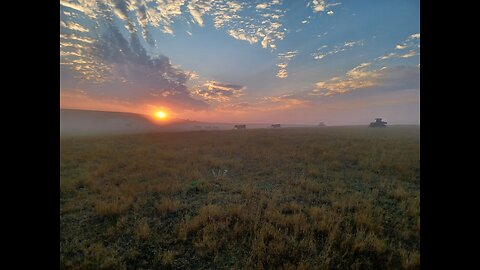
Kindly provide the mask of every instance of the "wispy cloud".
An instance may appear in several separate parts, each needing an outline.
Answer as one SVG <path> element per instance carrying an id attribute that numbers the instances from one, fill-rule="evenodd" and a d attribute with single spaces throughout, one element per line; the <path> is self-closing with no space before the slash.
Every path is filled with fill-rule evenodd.
<path id="1" fill-rule="evenodd" d="M 359 40 L 357 41 L 349 41 L 336 46 L 331 50 L 327 50 L 328 46 L 324 45 L 319 48 L 316 52 L 312 54 L 313 58 L 317 60 L 320 60 L 329 55 L 337 54 L 338 53 L 349 50 L 357 46 L 361 46 L 365 45 L 363 40 Z"/>
<path id="2" fill-rule="evenodd" d="M 364 89 L 381 89 L 385 90 L 392 89 L 416 89 L 419 85 L 419 74 L 418 68 L 403 66 L 389 67 L 373 68 L 370 62 L 360 64 L 347 72 L 341 77 L 333 77 L 326 81 L 320 81 L 315 84 L 315 88 L 310 95 L 317 96 L 330 96 L 347 93 L 352 91 Z"/>
<path id="3" fill-rule="evenodd" d="M 405 58 L 413 57 L 414 56 L 419 54 L 414 50 L 412 50 L 408 52 L 400 56 L 400 57 Z"/>
<path id="4" fill-rule="evenodd" d="M 393 58 L 409 58 L 420 54 L 418 49 L 420 45 L 419 44 L 420 35 L 418 32 L 417 34 L 413 34 L 408 37 L 402 42 L 401 43 L 396 45 L 395 48 L 397 51 L 386 54 L 375 59 L 378 60 L 385 60 Z M 403 51 L 408 50 L 408 53 Z"/>
<path id="5" fill-rule="evenodd" d="M 200 26 L 202 27 L 204 26 L 204 22 L 203 21 L 202 16 L 209 11 L 212 7 L 212 1 L 192 0 L 188 5 L 188 9 L 195 22 Z"/>
<path id="6" fill-rule="evenodd" d="M 207 101 L 225 102 L 229 101 L 233 98 L 236 98 L 242 96 L 246 87 L 241 85 L 223 83 L 212 80 L 208 80 L 200 86 L 194 88 L 193 93 L 198 96 Z"/>
<path id="7" fill-rule="evenodd" d="M 301 107 L 305 107 L 309 106 L 310 101 L 298 97 L 294 94 L 284 94 L 286 95 L 264 97 L 263 99 L 265 102 L 263 107 L 269 110 L 282 110 L 296 108 Z"/>
<path id="8" fill-rule="evenodd" d="M 279 70 L 276 75 L 276 77 L 281 78 L 286 78 L 288 77 L 288 73 L 287 69 L 288 65 L 293 58 L 298 54 L 298 50 L 294 50 L 296 51 L 290 51 L 283 53 L 279 53 L 278 56 L 279 62 L 276 66 L 280 69 Z"/>
<path id="9" fill-rule="evenodd" d="M 60 26 L 68 30 L 80 32 L 84 33 L 89 31 L 87 28 L 82 25 L 78 23 L 69 21 L 65 22 L 64 21 L 60 21 Z"/>
<path id="10" fill-rule="evenodd" d="M 248 101 L 232 102 L 227 102 L 219 104 L 215 109 L 220 112 L 226 112 L 230 113 L 232 112 L 239 113 L 237 112 L 248 113 L 265 112 L 282 111 L 295 109 L 300 108 L 308 108 L 311 104 L 311 100 L 302 96 L 292 93 L 287 94 L 272 96 L 267 96 Z"/>
<path id="11" fill-rule="evenodd" d="M 60 5 L 74 10 L 83 14 L 91 18 L 91 19 L 95 19 L 96 18 L 96 14 L 94 11 L 97 7 L 96 1 L 82 1 L 79 3 L 77 3 L 73 1 L 64 0 L 60 0 Z"/>
<path id="12" fill-rule="evenodd" d="M 234 2 L 216 3 L 216 8 L 213 13 L 214 17 L 214 25 L 217 29 L 222 28 L 226 28 L 229 35 L 236 39 L 246 41 L 252 44 L 259 42 L 262 48 L 267 48 L 276 49 L 276 41 L 284 39 L 286 30 L 283 26 L 280 20 L 283 16 L 285 11 L 275 7 L 281 4 L 280 1 L 272 1 L 267 3 L 260 3 L 253 7 L 256 10 L 245 10 L 248 11 L 241 16 L 237 13 L 242 10 L 252 8 L 244 3 L 240 4 Z M 245 15 L 247 14 L 255 14 L 253 15 Z"/>

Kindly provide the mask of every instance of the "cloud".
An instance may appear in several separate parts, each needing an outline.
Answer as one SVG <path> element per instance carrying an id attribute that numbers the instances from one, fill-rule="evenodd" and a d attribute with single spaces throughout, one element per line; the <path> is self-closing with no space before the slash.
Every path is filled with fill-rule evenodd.
<path id="1" fill-rule="evenodd" d="M 326 8 L 333 7 L 334 6 L 341 5 L 341 3 L 339 2 L 335 2 L 333 3 L 328 3 L 326 4 Z"/>
<path id="2" fill-rule="evenodd" d="M 407 39 L 407 41 L 410 40 L 416 39 L 420 39 L 420 33 L 418 33 L 410 35 Z"/>
<path id="3" fill-rule="evenodd" d="M 256 7 L 256 9 L 264 9 L 268 7 L 268 3 L 260 3 L 262 4 L 257 4 Z"/>
<path id="4" fill-rule="evenodd" d="M 63 27 L 68 30 L 80 32 L 85 33 L 90 31 L 85 27 L 78 23 L 74 22 L 68 22 L 60 21 L 60 26 Z"/>
<path id="5" fill-rule="evenodd" d="M 298 108 L 305 108 L 311 106 L 311 101 L 303 97 L 303 96 L 292 93 L 288 94 L 273 96 L 267 96 L 248 101 L 220 103 L 215 109 L 220 112 L 237 113 L 256 113 L 278 111 L 288 110 Z"/>
<path id="6" fill-rule="evenodd" d="M 229 31 L 228 29 L 228 34 L 234 38 L 240 40 L 248 41 L 251 44 L 258 42 L 258 38 L 255 36 L 250 35 L 244 32 L 246 31 L 242 29 L 236 30 L 230 29 Z"/>
<path id="7" fill-rule="evenodd" d="M 353 47 L 358 45 L 362 46 L 360 45 L 363 45 L 363 41 L 361 40 L 357 41 L 353 41 L 345 42 L 343 46 L 344 47 Z"/>
<path id="8" fill-rule="evenodd" d="M 237 13 L 239 9 L 226 8 L 217 10 L 214 20 L 216 28 L 224 27 L 228 29 L 227 33 L 235 39 L 248 41 L 250 44 L 254 44 L 260 41 L 261 48 L 266 48 L 275 49 L 277 40 L 284 40 L 286 29 L 282 28 L 281 17 L 283 17 L 284 11 L 279 9 L 270 9 L 274 5 L 278 5 L 280 2 L 270 2 L 266 8 L 256 9 L 253 14 L 259 15 L 257 16 L 247 16 L 249 15 L 239 16 Z M 247 7 L 241 6 L 242 9 Z"/>
<path id="9" fill-rule="evenodd" d="M 309 105 L 310 101 L 298 97 L 294 94 L 284 94 L 286 95 L 274 96 L 264 97 L 263 100 L 266 101 L 263 105 L 264 109 L 271 110 L 282 110 L 300 107 L 306 107 Z M 276 105 L 274 106 L 267 106 L 269 105 Z"/>
<path id="10" fill-rule="evenodd" d="M 375 59 L 378 60 L 384 60 L 397 57 L 400 56 L 396 53 L 392 53 L 394 52 L 387 54 L 379 57 Z"/>
<path id="11" fill-rule="evenodd" d="M 237 112 L 235 113 L 242 112 L 250 112 L 256 110 L 256 108 L 251 103 L 247 102 L 234 102 L 232 103 L 221 103 L 216 106 L 215 110 L 218 112 Z"/>
<path id="12" fill-rule="evenodd" d="M 198 25 L 202 27 L 204 26 L 204 22 L 203 21 L 202 16 L 209 11 L 212 7 L 212 1 L 193 0 L 188 4 L 188 8 L 190 13 L 194 20 Z"/>
<path id="13" fill-rule="evenodd" d="M 90 28 L 88 32 L 66 33 L 61 29 L 60 39 L 61 77 L 61 87 L 64 92 L 73 89 L 83 88 L 93 98 L 127 100 L 138 103 L 153 102 L 166 103 L 172 106 L 191 109 L 204 109 L 210 107 L 206 102 L 194 99 L 186 85 L 188 80 L 195 77 L 193 73 L 185 71 L 173 65 L 168 57 L 162 55 L 154 56 L 148 54 L 141 41 L 140 33 L 134 32 L 126 35 L 122 33 L 115 21 L 110 19 L 116 16 L 127 18 L 129 10 L 134 7 L 121 4 L 107 5 L 99 5 L 97 11 L 99 15 L 96 21 L 98 27 Z"/>
<path id="14" fill-rule="evenodd" d="M 73 1 L 64 0 L 60 0 L 60 5 L 74 10 L 83 14 L 84 14 L 92 19 L 96 19 L 96 15 L 94 11 L 97 6 L 95 1 L 82 1 L 81 4 L 73 3 L 71 2 Z"/>
<path id="15" fill-rule="evenodd" d="M 313 10 L 316 14 L 316 12 L 324 11 L 325 9 L 325 1 L 323 0 L 313 0 L 312 3 Z"/>
<path id="16" fill-rule="evenodd" d="M 375 59 L 377 60 L 385 60 L 393 58 L 409 58 L 419 54 L 418 47 L 419 49 L 419 44 L 420 34 L 412 34 L 404 40 L 401 44 L 397 44 L 395 47 L 396 50 L 409 50 L 409 51 L 405 53 L 393 52 L 386 54 Z"/>
<path id="17" fill-rule="evenodd" d="M 255 36 L 250 35 L 244 32 L 246 31 L 242 29 L 236 30 L 231 29 L 227 31 L 229 35 L 236 39 L 248 41 L 251 44 L 257 43 L 258 42 L 258 38 Z"/>
<path id="18" fill-rule="evenodd" d="M 280 21 L 286 11 L 276 7 L 281 4 L 278 0 L 251 5 L 246 2 L 239 2 L 231 0 L 194 0 L 190 1 L 182 0 L 149 1 L 143 0 L 105 0 L 101 1 L 89 0 L 74 1 L 62 0 L 61 6 L 70 10 L 65 12 L 74 11 L 91 18 L 102 17 L 108 12 L 109 20 L 117 20 L 131 33 L 136 32 L 139 28 L 143 39 L 152 46 L 156 44 L 150 33 L 150 29 L 158 29 L 164 33 L 174 35 L 172 24 L 176 20 L 191 21 L 201 27 L 205 26 L 205 19 L 211 18 L 216 29 L 224 29 L 226 33 L 236 39 L 247 41 L 251 44 L 259 43 L 264 48 L 276 49 L 276 41 L 284 39 L 286 30 Z M 245 14 L 238 14 L 245 9 Z"/>
<path id="19" fill-rule="evenodd" d="M 347 93 L 353 91 L 364 89 L 396 90 L 409 89 L 418 89 L 419 85 L 419 71 L 417 67 L 404 66 L 372 68 L 372 63 L 363 63 L 350 70 L 342 77 L 333 77 L 326 81 L 320 81 L 315 84 L 315 88 L 310 95 L 317 96 L 330 96 Z"/>
<path id="20" fill-rule="evenodd" d="M 246 87 L 241 85 L 233 84 L 229 84 L 218 82 L 213 80 L 209 80 L 199 87 L 196 87 L 193 91 L 194 94 L 208 101 L 225 102 L 229 101 L 233 98 L 236 98 L 242 96 Z"/>
<path id="21" fill-rule="evenodd" d="M 283 53 L 279 53 L 278 55 L 279 63 L 277 63 L 277 67 L 279 67 L 279 71 L 277 72 L 276 77 L 281 78 L 286 78 L 288 77 L 288 73 L 287 68 L 290 61 L 298 54 L 298 50 L 294 50 L 296 51 L 290 51 Z"/>
<path id="22" fill-rule="evenodd" d="M 405 58 L 413 57 L 413 56 L 417 55 L 417 52 L 414 50 L 412 50 L 408 52 L 400 56 L 400 57 Z"/>
<path id="23" fill-rule="evenodd" d="M 286 78 L 288 77 L 288 73 L 286 69 L 285 68 L 281 68 L 281 70 L 280 68 L 276 75 L 276 77 L 281 78 L 281 79 Z"/>
<path id="24" fill-rule="evenodd" d="M 337 45 L 331 50 L 330 51 L 326 50 L 327 46 L 325 45 L 321 46 L 315 53 L 312 53 L 313 58 L 317 60 L 320 60 L 326 57 L 326 56 L 336 54 L 345 51 L 349 50 L 357 46 L 361 46 L 365 45 L 363 40 L 359 40 L 357 41 L 351 41 L 345 42 L 341 45 Z"/>
<path id="25" fill-rule="evenodd" d="M 323 12 L 327 9 L 326 8 L 332 7 L 342 4 L 338 2 L 334 3 L 327 3 L 327 1 L 323 0 L 315 0 L 308 2 L 307 7 L 311 5 L 314 13 Z M 331 10 L 326 13 L 329 15 L 333 15 L 333 10 L 332 12 Z"/>

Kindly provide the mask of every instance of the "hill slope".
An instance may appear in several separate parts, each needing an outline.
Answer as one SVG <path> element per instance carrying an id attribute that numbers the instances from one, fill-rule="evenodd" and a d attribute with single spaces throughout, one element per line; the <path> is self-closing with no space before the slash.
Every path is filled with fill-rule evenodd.
<path id="1" fill-rule="evenodd" d="M 138 133 L 154 131 L 159 129 L 159 126 L 151 122 L 145 117 L 139 114 L 116 112 L 94 111 L 83 110 L 61 109 L 60 112 L 60 130 L 62 135 L 79 134 L 93 134 L 126 133 Z"/>

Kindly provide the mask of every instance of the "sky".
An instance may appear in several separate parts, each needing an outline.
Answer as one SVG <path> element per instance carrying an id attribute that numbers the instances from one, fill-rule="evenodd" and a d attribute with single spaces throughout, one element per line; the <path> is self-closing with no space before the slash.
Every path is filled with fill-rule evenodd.
<path id="1" fill-rule="evenodd" d="M 60 107 L 64 108 L 141 113 L 150 115 L 159 110 L 167 112 L 170 117 L 210 122 L 224 122 L 314 124 L 324 122 L 328 125 L 367 124 L 378 116 L 392 124 L 420 124 L 420 0 L 300 0 L 244 1 L 222 0 L 101 0 L 60 0 Z"/>

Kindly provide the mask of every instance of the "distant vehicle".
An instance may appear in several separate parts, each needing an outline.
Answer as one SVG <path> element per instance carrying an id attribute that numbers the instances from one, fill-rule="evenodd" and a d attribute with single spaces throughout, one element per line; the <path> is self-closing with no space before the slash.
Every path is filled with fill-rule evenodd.
<path id="1" fill-rule="evenodd" d="M 236 125 L 235 124 L 234 129 L 246 129 L 246 125 L 244 124 L 242 125 Z"/>
<path id="2" fill-rule="evenodd" d="M 375 118 L 375 122 L 371 122 L 369 126 L 370 127 L 376 127 L 385 128 L 387 123 L 388 122 L 382 121 L 382 118 Z"/>
<path id="3" fill-rule="evenodd" d="M 324 127 L 327 125 L 323 122 L 321 122 L 317 125 L 320 127 Z"/>
<path id="4" fill-rule="evenodd" d="M 272 124 L 271 127 L 274 128 L 279 128 L 282 126 L 279 124 Z"/>

